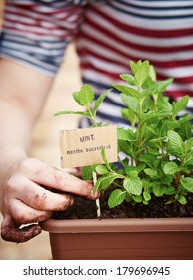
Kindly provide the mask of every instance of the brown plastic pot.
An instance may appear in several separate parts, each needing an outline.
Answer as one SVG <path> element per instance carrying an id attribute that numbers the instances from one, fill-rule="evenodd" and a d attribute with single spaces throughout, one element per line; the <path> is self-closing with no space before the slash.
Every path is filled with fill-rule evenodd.
<path id="1" fill-rule="evenodd" d="M 57 220 L 51 219 L 41 224 L 42 229 L 49 232 L 51 248 L 53 259 L 83 260 L 88 259 L 94 260 L 99 259 L 105 260 L 115 259 L 119 260 L 124 259 L 138 259 L 142 260 L 149 259 L 155 260 L 160 259 L 164 260 L 189 259 L 193 260 L 193 218 L 133 218 L 125 219 L 99 219 Z"/>

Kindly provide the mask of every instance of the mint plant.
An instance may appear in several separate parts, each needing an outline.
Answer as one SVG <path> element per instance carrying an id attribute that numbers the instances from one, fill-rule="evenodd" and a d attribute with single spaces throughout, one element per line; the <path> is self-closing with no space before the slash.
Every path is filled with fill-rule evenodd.
<path id="1" fill-rule="evenodd" d="M 193 180 L 191 172 L 193 168 L 193 150 L 192 125 L 191 121 L 193 117 L 182 113 L 189 101 L 189 97 L 185 96 L 177 102 L 170 103 L 168 98 L 163 94 L 168 86 L 172 83 L 173 79 L 169 78 L 159 83 L 156 79 L 156 73 L 153 66 L 147 61 L 139 61 L 135 63 L 131 60 L 130 65 L 131 74 L 124 74 L 120 75 L 123 83 L 111 85 L 120 93 L 121 99 L 125 106 L 121 111 L 123 118 L 125 118 L 130 126 L 127 128 L 121 127 L 117 128 L 118 148 L 119 155 L 124 154 L 124 157 L 119 156 L 119 166 L 115 163 L 109 163 L 103 150 L 101 154 L 104 164 L 83 167 L 82 172 L 82 179 L 91 180 L 93 171 L 97 173 L 98 179 L 94 187 L 95 191 L 99 190 L 102 194 L 109 189 L 110 194 L 108 200 L 109 207 L 112 208 L 117 206 L 125 201 L 129 203 L 142 203 L 147 205 L 153 196 L 160 197 L 164 197 L 164 201 L 168 204 L 173 202 L 182 204 L 186 204 L 188 195 L 193 192 Z M 85 84 L 81 87 L 80 91 L 73 94 L 74 101 L 85 108 L 83 111 L 60 111 L 54 115 L 71 114 L 79 114 L 90 119 L 94 127 L 108 125 L 108 123 L 96 123 L 96 114 L 97 110 L 104 100 L 106 96 L 111 89 L 101 94 L 99 98 L 94 102 L 94 91 L 90 86 Z"/>

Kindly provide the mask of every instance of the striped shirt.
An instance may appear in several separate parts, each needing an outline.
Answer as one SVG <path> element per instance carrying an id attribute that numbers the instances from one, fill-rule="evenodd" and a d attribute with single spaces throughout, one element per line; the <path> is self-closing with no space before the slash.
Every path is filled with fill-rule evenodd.
<path id="1" fill-rule="evenodd" d="M 174 77 L 174 81 L 165 93 L 173 100 L 177 100 L 186 94 L 193 98 L 193 0 L 182 1 L 178 0 L 68 0 L 8 0 L 5 6 L 4 21 L 1 35 L 0 48 L 0 56 L 5 58 L 12 59 L 52 76 L 56 74 L 62 62 L 68 44 L 73 41 L 76 43 L 77 52 L 80 58 L 80 64 L 83 82 L 92 85 L 97 96 L 114 83 L 120 82 L 119 74 L 129 72 L 129 61 L 148 60 L 156 69 L 158 80 Z M 108 96 L 104 104 L 99 108 L 98 121 L 111 121 L 119 125 L 124 123 L 120 113 L 122 106 L 119 94 L 113 90 Z M 191 98 L 186 111 L 193 113 L 193 102 Z M 83 120 L 81 126 L 89 125 Z"/>

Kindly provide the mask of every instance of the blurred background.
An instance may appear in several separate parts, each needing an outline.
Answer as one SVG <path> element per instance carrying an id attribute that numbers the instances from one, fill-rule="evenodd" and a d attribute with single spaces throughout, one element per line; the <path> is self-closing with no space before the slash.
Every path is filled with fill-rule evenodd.
<path id="1" fill-rule="evenodd" d="M 60 168 L 59 140 L 58 135 L 59 130 L 64 129 L 72 129 L 77 127 L 78 123 L 78 116 L 74 115 L 69 115 L 54 117 L 54 113 L 60 110 L 70 109 L 74 110 L 81 109 L 73 102 L 72 93 L 79 90 L 81 86 L 78 57 L 76 55 L 75 49 L 72 43 L 68 48 L 64 61 L 56 78 L 45 107 L 39 120 L 34 130 L 31 149 L 30 156 L 39 158 L 41 160 L 53 166 Z M 3 241 L 0 237 L 0 260 L 22 260 L 26 259 L 37 260 L 47 260 L 52 258 L 49 243 L 49 236 L 47 232 L 42 232 L 40 235 L 25 243 L 21 244 L 17 244 Z M 0 0 L 0 26 L 1 22 L 3 7 L 3 0 Z M 3 218 L 0 213 L 0 224 Z"/>

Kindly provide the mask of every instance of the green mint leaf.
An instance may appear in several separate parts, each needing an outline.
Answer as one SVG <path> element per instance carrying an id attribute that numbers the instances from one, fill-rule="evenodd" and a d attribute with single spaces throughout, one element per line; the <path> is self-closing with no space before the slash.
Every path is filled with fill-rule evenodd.
<path id="1" fill-rule="evenodd" d="M 153 94 L 151 95 L 158 94 L 164 92 L 165 92 L 165 91 L 170 84 L 171 84 L 173 80 L 172 78 L 169 78 L 165 80 L 160 82 L 156 82 L 152 83 L 152 85 L 147 89 L 146 90 L 147 94 L 149 93 Z"/>
<path id="2" fill-rule="evenodd" d="M 79 94 L 79 104 L 88 107 L 86 108 L 90 107 L 90 106 L 94 99 L 94 92 L 91 86 L 90 86 L 86 84 L 82 86 L 80 91 Z"/>
<path id="3" fill-rule="evenodd" d="M 129 96 L 126 94 L 122 93 L 121 96 L 121 100 L 128 108 L 129 109 L 134 111 L 135 112 L 139 112 L 139 103 L 137 99 L 138 99 L 138 95 L 137 98 L 133 97 L 134 96 Z"/>
<path id="4" fill-rule="evenodd" d="M 117 84 L 113 84 L 114 89 L 115 88 L 120 92 L 127 96 L 133 96 L 136 100 L 140 100 L 140 98 L 142 94 L 138 91 L 135 89 L 128 86 Z M 125 101 L 121 100 L 124 102 L 127 102 L 126 98 Z"/>
<path id="5" fill-rule="evenodd" d="M 98 190 L 104 190 L 108 188 L 113 182 L 116 179 L 121 177 L 117 174 L 106 174 L 102 176 L 98 178 L 98 179 L 94 187 L 94 192 L 96 192 Z"/>
<path id="6" fill-rule="evenodd" d="M 117 128 L 117 139 L 120 140 L 129 141 L 133 141 L 135 139 L 135 135 L 133 131 L 129 129 L 121 128 Z"/>
<path id="7" fill-rule="evenodd" d="M 141 203 L 143 201 L 143 197 L 140 195 L 136 195 L 138 196 L 132 196 L 132 199 L 137 203 Z"/>
<path id="8" fill-rule="evenodd" d="M 108 173 L 109 172 L 106 166 L 104 165 L 97 165 L 95 169 L 98 174 L 103 175 Z"/>
<path id="9" fill-rule="evenodd" d="M 142 192 L 142 181 L 138 178 L 139 179 L 134 178 L 130 179 L 132 178 L 126 178 L 126 180 L 125 178 L 123 182 L 123 186 L 127 191 L 129 193 L 135 195 L 140 195 Z"/>
<path id="10" fill-rule="evenodd" d="M 152 81 L 156 81 L 157 77 L 156 76 L 156 72 L 153 66 L 154 65 L 150 65 L 149 77 L 150 77 Z"/>
<path id="11" fill-rule="evenodd" d="M 181 125 L 186 124 L 187 127 L 188 124 L 192 124 L 189 122 L 193 119 L 193 115 L 183 114 L 185 115 L 183 115 L 180 117 L 179 122 Z"/>
<path id="12" fill-rule="evenodd" d="M 148 192 L 144 191 L 143 194 L 143 196 L 146 201 L 150 201 L 151 200 L 151 196 Z"/>
<path id="13" fill-rule="evenodd" d="M 144 171 L 149 177 L 150 175 L 150 178 L 154 179 L 158 178 L 158 172 L 156 170 L 149 168 L 145 168 Z"/>
<path id="14" fill-rule="evenodd" d="M 150 68 L 149 61 L 145 60 L 147 61 L 142 62 L 141 64 L 137 64 L 137 70 L 135 74 L 135 78 L 136 84 L 137 85 L 140 87 L 141 87 L 148 77 L 149 75 Z"/>
<path id="15" fill-rule="evenodd" d="M 176 200 L 181 204 L 183 205 L 187 204 L 187 200 L 186 200 L 185 196 L 181 195 L 179 195 Z"/>
<path id="16" fill-rule="evenodd" d="M 185 143 L 186 149 L 186 151 L 192 150 L 193 146 L 193 139 L 191 131 L 192 131 L 192 124 L 189 125 L 191 126 L 187 128 L 187 129 L 186 131 L 186 126 L 187 125 L 182 126 L 185 128 L 185 130 L 183 130 L 183 132 L 185 131 L 186 132 L 182 134 L 181 137 L 183 138 L 184 136 L 184 139 L 187 139 Z"/>
<path id="17" fill-rule="evenodd" d="M 126 191 L 122 191 L 119 189 L 117 189 L 113 191 L 109 197 L 108 202 L 109 207 L 112 208 L 113 208 L 119 205 L 125 200 L 126 196 Z"/>
<path id="18" fill-rule="evenodd" d="M 169 142 L 169 147 L 171 154 L 178 157 L 182 157 L 183 153 L 183 143 L 182 139 L 178 133 L 174 131 L 170 130 L 169 130 L 167 134 Z"/>
<path id="19" fill-rule="evenodd" d="M 155 155 L 149 154 L 145 154 L 145 152 L 142 156 L 141 155 L 139 159 L 141 159 L 139 160 L 145 163 L 153 169 L 154 165 L 155 167 L 157 163 L 157 157 Z"/>
<path id="20" fill-rule="evenodd" d="M 167 116 L 173 115 L 169 112 L 168 113 L 164 112 L 154 112 L 150 111 L 148 112 L 142 113 L 140 116 L 140 117 L 142 121 L 146 121 L 150 119 L 154 119 L 157 118 L 155 119 L 164 118 Z"/>
<path id="21" fill-rule="evenodd" d="M 135 167 L 135 168 L 138 173 L 138 174 L 142 171 L 143 171 L 146 166 L 147 165 L 143 162 L 141 163 L 140 163 L 136 166 Z"/>
<path id="22" fill-rule="evenodd" d="M 133 111 L 135 110 L 132 109 L 122 108 L 121 111 L 122 117 L 130 122 L 133 127 L 135 126 L 135 122 L 136 124 L 138 120 L 139 119 L 137 113 Z"/>
<path id="23" fill-rule="evenodd" d="M 142 97 L 143 99 L 143 93 L 133 88 L 129 87 L 128 89 L 128 93 L 121 92 L 124 94 L 130 96 L 134 98 L 134 100 L 138 100 L 139 101 Z M 129 103 L 131 100 L 132 99 L 128 99 L 128 102 L 125 97 L 125 100 L 123 95 L 122 97 L 122 101 L 126 104 L 127 104 L 128 107 L 132 107 L 130 106 L 135 105 L 135 109 L 136 108 L 140 106 L 137 105 L 138 102 L 135 104 L 134 103 L 129 105 Z"/>
<path id="24" fill-rule="evenodd" d="M 108 93 L 113 89 L 110 89 L 106 91 L 99 96 L 96 101 L 93 109 L 92 110 L 93 115 L 95 115 L 99 107 L 103 102 Z"/>
<path id="25" fill-rule="evenodd" d="M 136 167 L 132 166 L 131 165 L 131 170 L 127 172 L 129 173 L 127 173 L 130 179 L 135 179 L 139 180 L 138 173 L 136 169 Z"/>
<path id="26" fill-rule="evenodd" d="M 174 195 L 176 192 L 176 190 L 174 186 L 170 186 L 166 188 L 165 194 L 168 195 Z"/>
<path id="27" fill-rule="evenodd" d="M 176 120 L 167 120 L 165 124 L 166 124 L 167 131 L 168 129 L 172 130 L 178 128 L 180 128 L 180 125 L 178 121 Z"/>
<path id="28" fill-rule="evenodd" d="M 130 85 L 135 85 L 134 78 L 132 75 L 128 74 L 121 74 L 120 76 L 122 80 L 123 80 L 129 84 Z"/>
<path id="29" fill-rule="evenodd" d="M 178 168 L 177 164 L 174 162 L 169 162 L 165 164 L 163 168 L 164 173 L 167 174 L 172 175 L 178 172 L 179 169 Z"/>
<path id="30" fill-rule="evenodd" d="M 54 114 L 54 116 L 57 116 L 67 114 L 72 114 L 81 115 L 85 117 L 90 118 L 90 117 L 89 113 L 81 111 L 60 111 Z"/>
<path id="31" fill-rule="evenodd" d="M 80 92 L 75 92 L 72 94 L 73 96 L 74 101 L 80 105 L 82 105 L 80 101 Z"/>
<path id="32" fill-rule="evenodd" d="M 163 112 L 167 113 L 171 113 L 169 114 L 173 115 L 173 108 L 171 104 L 167 102 L 164 102 L 164 100 L 160 102 L 159 101 L 158 107 L 159 111 L 163 113 Z"/>
<path id="33" fill-rule="evenodd" d="M 187 105 L 189 100 L 189 96 L 185 96 L 179 100 L 178 101 L 173 103 L 172 105 L 173 107 L 173 111 L 176 116 L 180 111 L 181 111 L 186 108 Z"/>
<path id="34" fill-rule="evenodd" d="M 155 196 L 160 197 L 164 195 L 166 191 L 166 186 L 165 185 L 161 185 L 160 182 L 154 182 L 153 188 L 152 189 Z"/>
<path id="35" fill-rule="evenodd" d="M 130 68 L 133 74 L 135 75 L 135 74 L 137 70 L 137 66 L 131 59 L 130 64 Z M 142 61 L 138 61 L 138 65 L 140 62 Z"/>
<path id="36" fill-rule="evenodd" d="M 185 189 L 189 191 L 189 192 L 193 192 L 193 178 L 189 177 L 184 177 L 183 179 L 182 177 L 181 184 L 184 188 Z"/>
<path id="37" fill-rule="evenodd" d="M 86 166 L 82 167 L 82 179 L 85 180 L 92 180 L 93 176 L 93 171 L 91 166 Z"/>
<path id="38" fill-rule="evenodd" d="M 184 162 L 184 166 L 193 165 L 193 151 L 189 151 L 191 152 L 188 152 L 185 156 Z"/>

